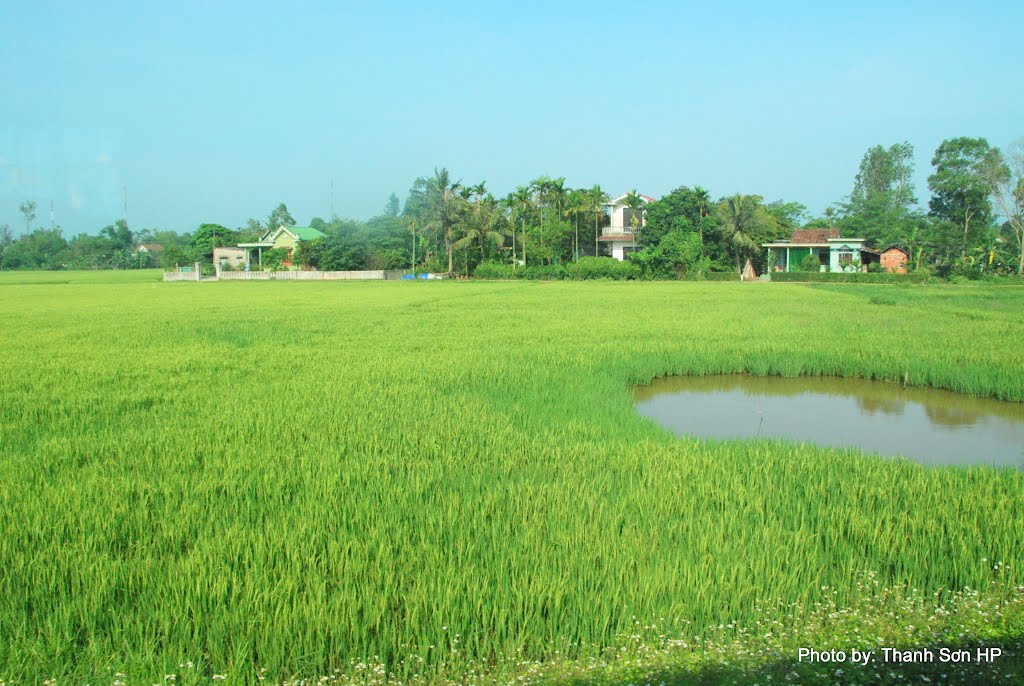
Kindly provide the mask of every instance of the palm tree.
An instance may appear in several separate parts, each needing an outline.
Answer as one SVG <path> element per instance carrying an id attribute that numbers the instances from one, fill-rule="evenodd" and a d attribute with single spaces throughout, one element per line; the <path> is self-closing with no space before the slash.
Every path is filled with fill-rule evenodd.
<path id="1" fill-rule="evenodd" d="M 698 227 L 701 244 L 702 256 L 704 249 L 704 242 L 703 227 L 700 221 L 709 215 L 708 207 L 711 205 L 711 198 L 709 190 L 697 185 L 694 189 L 694 196 L 697 203 L 699 214 Z"/>
<path id="2" fill-rule="evenodd" d="M 579 225 L 580 215 L 586 211 L 588 207 L 588 201 L 586 189 L 573 189 L 569 191 L 565 206 L 565 216 L 573 218 L 575 228 L 573 261 L 578 261 L 579 255 Z"/>
<path id="3" fill-rule="evenodd" d="M 757 204 L 753 197 L 736 194 L 722 201 L 720 208 L 720 220 L 723 236 L 732 247 L 736 258 L 737 269 L 741 274 L 743 269 L 742 256 L 749 256 L 757 250 L 758 245 L 753 235 L 761 225 L 757 212 Z"/>
<path id="4" fill-rule="evenodd" d="M 635 251 L 636 245 L 636 236 L 643 223 L 642 218 L 642 214 L 644 203 L 643 197 L 639 195 L 635 189 L 627 194 L 625 201 L 626 205 L 630 210 L 630 222 L 633 229 L 632 234 L 632 244 Z"/>
<path id="5" fill-rule="evenodd" d="M 419 217 L 413 214 L 407 214 L 401 218 L 402 224 L 411 231 L 412 237 L 412 256 L 411 267 L 414 273 L 416 269 L 416 260 L 417 230 L 419 223 Z"/>
<path id="6" fill-rule="evenodd" d="M 836 208 L 831 205 L 825 209 L 824 214 L 828 221 L 829 225 L 829 229 L 832 230 L 834 226 L 834 221 L 836 214 Z"/>
<path id="7" fill-rule="evenodd" d="M 535 205 L 538 208 L 540 216 L 540 241 L 543 261 L 544 235 L 544 219 L 545 211 L 552 186 L 552 180 L 545 175 L 537 178 L 530 183 L 530 188 L 533 192 Z"/>
<path id="8" fill-rule="evenodd" d="M 488 195 L 477 203 L 477 209 L 472 226 L 461 239 L 455 242 L 455 247 L 462 248 L 478 242 L 481 252 L 481 262 L 485 261 L 486 257 L 485 250 L 487 243 L 491 243 L 495 245 L 502 245 L 505 236 L 498 229 L 503 218 L 501 210 L 493 196 Z"/>
<path id="9" fill-rule="evenodd" d="M 513 259 L 515 267 L 515 236 L 514 232 L 515 220 L 519 218 L 523 244 L 523 258 L 524 266 L 526 265 L 527 251 L 527 241 L 525 227 L 526 218 L 529 211 L 532 207 L 532 199 L 530 186 L 517 186 L 516 190 L 507 196 L 505 201 L 506 205 L 509 209 L 509 217 L 513 227 Z"/>
<path id="10" fill-rule="evenodd" d="M 450 279 L 454 275 L 453 262 L 453 229 L 457 213 L 456 200 L 462 187 L 460 181 L 452 181 L 449 171 L 445 168 L 435 168 L 433 176 L 416 180 L 411 195 L 416 196 L 416 205 L 422 207 L 429 220 L 429 225 L 443 235 L 448 263 L 448 275 Z"/>
<path id="11" fill-rule="evenodd" d="M 603 207 L 610 200 L 608 196 L 597 183 L 587 191 L 588 211 L 594 212 L 595 228 L 595 257 L 599 255 L 599 223 Z"/>

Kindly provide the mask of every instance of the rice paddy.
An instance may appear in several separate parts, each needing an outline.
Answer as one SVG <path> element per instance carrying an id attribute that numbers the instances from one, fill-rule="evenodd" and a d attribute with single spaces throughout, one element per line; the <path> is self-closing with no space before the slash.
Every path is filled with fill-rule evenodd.
<path id="1" fill-rule="evenodd" d="M 269 683 L 303 679 L 322 682 L 663 681 L 698 679 L 711 660 L 733 664 L 716 675 L 743 683 L 758 670 L 805 683 L 873 682 L 872 674 L 795 666 L 797 647 L 1004 642 L 1019 670 L 1024 621 L 1024 470 L 934 467 L 794 443 L 679 440 L 636 413 L 631 387 L 670 374 L 836 375 L 904 382 L 1019 402 L 1024 400 L 1024 289 L 959 286 L 887 287 L 717 283 L 157 283 L 149 273 L 130 279 L 47 274 L 47 279 L 14 273 L 0 279 L 0 683 Z"/>

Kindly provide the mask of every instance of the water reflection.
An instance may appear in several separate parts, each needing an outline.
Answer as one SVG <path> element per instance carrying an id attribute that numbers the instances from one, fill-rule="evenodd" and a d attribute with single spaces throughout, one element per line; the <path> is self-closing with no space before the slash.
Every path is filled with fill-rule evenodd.
<path id="1" fill-rule="evenodd" d="M 677 434 L 708 438 L 739 438 L 780 437 L 827 446 L 853 447 L 884 455 L 902 455 L 930 465 L 975 464 L 1024 467 L 1024 404 L 972 397 L 933 389 L 905 388 L 896 384 L 829 377 L 753 377 L 746 374 L 696 377 L 670 377 L 636 389 L 638 411 Z"/>

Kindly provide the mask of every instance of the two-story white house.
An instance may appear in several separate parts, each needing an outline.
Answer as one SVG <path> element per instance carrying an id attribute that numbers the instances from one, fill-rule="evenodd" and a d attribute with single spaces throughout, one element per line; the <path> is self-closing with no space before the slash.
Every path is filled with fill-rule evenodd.
<path id="1" fill-rule="evenodd" d="M 603 228 L 599 240 L 610 244 L 611 255 L 614 259 L 623 260 L 628 259 L 629 254 L 638 249 L 636 240 L 638 234 L 646 223 L 646 214 L 643 209 L 634 212 L 625 202 L 629 194 L 623 194 L 609 202 L 605 207 L 608 212 L 610 220 L 610 225 Z M 655 201 L 650 196 L 639 195 L 644 205 Z"/>

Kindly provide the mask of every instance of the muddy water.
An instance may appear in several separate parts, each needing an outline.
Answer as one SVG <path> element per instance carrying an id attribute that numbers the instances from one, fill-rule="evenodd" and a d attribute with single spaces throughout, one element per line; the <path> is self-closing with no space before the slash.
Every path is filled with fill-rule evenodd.
<path id="1" fill-rule="evenodd" d="M 978 464 L 1024 468 L 1024 404 L 966 396 L 940 390 L 905 388 L 897 384 L 828 377 L 752 377 L 745 374 L 697 377 L 669 377 L 636 389 L 637 411 L 675 433 L 702 438 L 782 438 L 832 447 L 850 447 L 887 456 L 905 456 L 929 465 Z"/>

